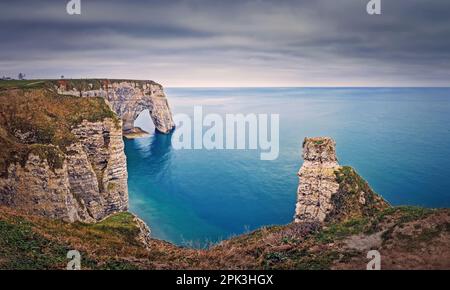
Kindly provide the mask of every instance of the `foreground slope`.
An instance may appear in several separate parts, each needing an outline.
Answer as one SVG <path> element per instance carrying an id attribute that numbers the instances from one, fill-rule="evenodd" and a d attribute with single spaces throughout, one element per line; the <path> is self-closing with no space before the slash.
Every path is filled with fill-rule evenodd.
<path id="1" fill-rule="evenodd" d="M 0 269 L 64 269 L 68 261 L 66 257 L 67 251 L 75 249 L 81 252 L 81 265 L 83 269 L 365 269 L 367 261 L 367 251 L 374 249 L 381 253 L 381 269 L 450 269 L 450 210 L 446 209 L 435 210 L 409 207 L 389 208 L 369 218 L 357 218 L 342 222 L 321 225 L 317 223 L 294 223 L 282 226 L 271 226 L 224 241 L 208 249 L 193 249 L 178 247 L 167 242 L 143 237 L 139 221 L 131 214 L 126 212 L 114 215 L 97 224 L 69 223 L 40 217 L 24 215 L 8 208 L 0 207 Z"/>

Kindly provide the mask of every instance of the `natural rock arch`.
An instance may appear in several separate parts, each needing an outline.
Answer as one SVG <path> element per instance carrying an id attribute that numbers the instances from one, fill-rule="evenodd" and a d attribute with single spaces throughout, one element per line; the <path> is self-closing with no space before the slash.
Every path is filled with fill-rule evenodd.
<path id="1" fill-rule="evenodd" d="M 174 124 L 168 102 L 161 85 L 152 81 L 118 80 L 81 80 L 80 83 L 65 80 L 59 81 L 58 90 L 60 94 L 78 95 L 82 97 L 102 97 L 106 99 L 111 107 L 121 118 L 123 122 L 123 130 L 125 134 L 130 133 L 136 133 L 134 122 L 139 115 L 145 110 L 149 110 L 151 118 L 155 126 L 156 130 L 162 133 L 168 133 L 174 128 Z"/>
<path id="2" fill-rule="evenodd" d="M 168 133 L 173 129 L 174 124 L 168 102 L 161 85 L 151 82 L 121 82 L 110 84 L 106 98 L 115 112 L 123 119 L 123 131 L 125 133 L 135 130 L 134 122 L 139 115 L 145 110 L 148 110 L 151 118 L 157 130 L 162 133 Z"/>

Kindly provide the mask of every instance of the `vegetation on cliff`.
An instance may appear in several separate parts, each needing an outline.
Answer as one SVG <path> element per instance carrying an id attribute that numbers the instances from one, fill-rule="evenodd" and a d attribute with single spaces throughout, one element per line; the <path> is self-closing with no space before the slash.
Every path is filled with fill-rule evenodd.
<path id="1" fill-rule="evenodd" d="M 65 223 L 60 221 L 37 217 L 23 215 L 11 209 L 0 208 L 0 269 L 64 269 L 67 263 L 66 255 L 69 250 L 77 249 L 82 253 L 84 268 L 91 269 L 132 269 L 138 267 L 127 261 L 127 258 L 132 256 L 137 259 L 141 254 L 146 252 L 141 243 L 134 238 L 140 233 L 132 214 L 126 213 L 117 214 L 97 224 Z"/>
<path id="2" fill-rule="evenodd" d="M 33 216 L 27 216 L 8 208 L 0 207 L 0 269 L 64 269 L 68 261 L 66 257 L 67 251 L 75 249 L 81 252 L 83 269 L 365 269 L 368 260 L 366 256 L 368 250 L 376 249 L 381 253 L 382 269 L 450 269 L 450 209 L 435 210 L 410 207 L 396 207 L 383 210 L 371 217 L 355 218 L 350 220 L 322 225 L 318 223 L 295 223 L 283 226 L 269 226 L 222 242 L 207 249 L 194 249 L 179 247 L 163 241 L 151 239 L 148 247 L 139 241 L 139 226 L 133 215 L 125 212 L 114 215 L 96 224 L 70 223 Z"/>
<path id="3" fill-rule="evenodd" d="M 62 165 L 62 160 L 67 146 L 72 144 L 75 140 L 71 130 L 84 120 L 95 122 L 109 117 L 118 123 L 119 119 L 111 110 L 102 98 L 80 98 L 72 96 L 60 96 L 53 90 L 45 86 L 45 81 L 1 81 L 0 86 L 0 121 L 0 174 L 4 175 L 10 163 L 24 163 L 30 153 L 34 153 L 46 159 L 51 167 L 58 168 Z"/>
<path id="4" fill-rule="evenodd" d="M 339 188 L 336 193 L 332 195 L 331 202 L 335 205 L 333 209 L 327 217 L 326 221 L 345 221 L 357 217 L 366 217 L 375 215 L 380 211 L 388 208 L 389 204 L 379 195 L 373 191 L 367 182 L 350 166 L 343 166 L 334 172 L 336 176 L 336 180 L 339 184 Z"/>
<path id="5" fill-rule="evenodd" d="M 129 82 L 131 81 L 136 84 L 141 86 L 147 84 L 158 85 L 155 81 L 141 80 L 112 79 L 62 79 L 58 80 L 42 79 L 34 79 L 32 80 L 0 80 L 0 90 L 15 89 L 45 88 L 52 89 L 56 86 L 63 84 L 67 90 L 76 90 L 80 91 L 89 90 L 96 90 L 102 88 L 107 88 L 108 84 L 112 82 Z"/>

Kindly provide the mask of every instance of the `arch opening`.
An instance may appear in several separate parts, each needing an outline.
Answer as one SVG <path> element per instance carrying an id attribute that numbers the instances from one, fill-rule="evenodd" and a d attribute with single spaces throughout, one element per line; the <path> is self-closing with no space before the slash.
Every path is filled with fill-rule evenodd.
<path id="1" fill-rule="evenodd" d="M 149 109 L 145 109 L 140 112 L 136 114 L 136 116 L 132 118 L 128 118 L 123 120 L 124 123 L 123 132 L 124 137 L 131 139 L 145 137 L 150 135 L 154 132 L 156 128 L 154 122 L 151 117 L 151 113 L 150 113 Z"/>
<path id="2" fill-rule="evenodd" d="M 147 108 L 140 113 L 138 115 L 134 122 L 134 126 L 139 128 L 150 133 L 154 132 L 156 128 L 151 117 L 150 111 Z"/>

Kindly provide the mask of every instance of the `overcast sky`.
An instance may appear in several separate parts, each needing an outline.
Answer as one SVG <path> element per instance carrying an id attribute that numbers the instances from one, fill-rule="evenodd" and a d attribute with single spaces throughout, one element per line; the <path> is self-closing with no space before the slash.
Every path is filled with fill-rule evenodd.
<path id="1" fill-rule="evenodd" d="M 370 16 L 366 11 L 367 0 L 277 0 L 269 1 L 257 0 L 151 1 L 81 0 L 81 15 L 67 15 L 66 9 L 67 0 L 43 1 L 0 1 L 0 75 L 15 76 L 22 71 L 30 78 L 59 78 L 62 74 L 67 78 L 94 77 L 152 79 L 166 86 L 409 86 L 450 86 L 450 0 L 382 0 L 382 15 Z"/>

